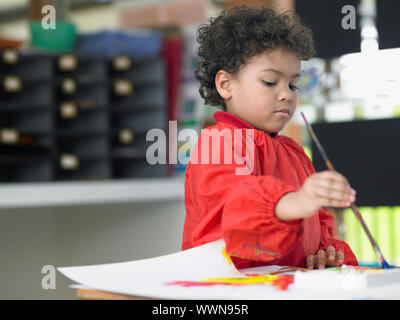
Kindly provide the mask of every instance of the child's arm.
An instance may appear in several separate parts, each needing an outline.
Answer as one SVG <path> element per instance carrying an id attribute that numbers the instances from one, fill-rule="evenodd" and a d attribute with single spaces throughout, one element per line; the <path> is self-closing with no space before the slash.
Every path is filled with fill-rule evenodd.
<path id="1" fill-rule="evenodd" d="M 294 249 L 301 233 L 302 225 L 301 220 L 283 221 L 276 218 L 274 211 L 276 204 L 283 195 L 298 189 L 273 176 L 240 175 L 236 175 L 236 169 L 243 166 L 235 163 L 227 164 L 211 164 L 206 165 L 189 162 L 186 172 L 186 208 L 190 215 L 185 222 L 185 228 L 190 229 L 188 241 L 196 246 L 222 237 L 225 241 L 227 254 L 241 258 L 262 261 L 272 261 L 287 255 Z"/>
<path id="2" fill-rule="evenodd" d="M 286 221 L 279 220 L 275 215 L 274 211 L 276 204 L 283 195 L 289 192 L 294 192 L 293 187 L 287 185 L 282 181 L 271 176 L 232 176 L 226 176 L 222 183 L 230 184 L 230 178 L 236 181 L 231 189 L 224 202 L 223 206 L 222 223 L 222 232 L 226 245 L 226 250 L 231 256 L 235 256 L 246 259 L 262 261 L 272 261 L 283 257 L 291 253 L 296 247 L 297 242 L 302 231 L 302 223 L 301 219 Z"/>

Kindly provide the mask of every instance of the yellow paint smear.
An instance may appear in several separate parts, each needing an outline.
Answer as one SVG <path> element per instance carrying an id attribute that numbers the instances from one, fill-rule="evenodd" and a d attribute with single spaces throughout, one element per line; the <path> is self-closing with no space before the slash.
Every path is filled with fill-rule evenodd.
<path id="1" fill-rule="evenodd" d="M 209 278 L 198 282 L 216 282 L 220 283 L 237 284 L 249 284 L 266 283 L 270 283 L 277 279 L 279 277 L 277 276 L 267 275 L 263 275 L 261 276 L 252 276 L 236 278 Z"/>
<path id="2" fill-rule="evenodd" d="M 229 264 L 233 269 L 236 274 L 241 275 L 241 273 L 237 270 L 232 261 L 230 256 L 226 251 L 224 247 L 222 250 L 222 253 L 228 262 Z"/>

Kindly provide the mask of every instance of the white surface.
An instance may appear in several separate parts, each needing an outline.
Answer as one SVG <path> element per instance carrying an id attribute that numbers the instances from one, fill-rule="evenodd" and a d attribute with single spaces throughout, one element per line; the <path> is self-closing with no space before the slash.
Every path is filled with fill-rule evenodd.
<path id="1" fill-rule="evenodd" d="M 33 207 L 52 206 L 115 203 L 125 203 L 130 202 L 175 200 L 184 198 L 184 177 L 174 177 L 172 178 L 158 178 L 119 180 L 101 181 L 58 182 L 32 183 L 6 183 L 0 184 L 0 208 L 12 208 Z"/>
<path id="2" fill-rule="evenodd" d="M 160 298 L 181 299 L 187 299 L 193 295 L 186 290 L 182 290 L 182 286 L 172 285 L 166 285 L 166 283 L 176 281 L 196 281 L 211 277 L 235 277 L 241 275 L 222 253 L 225 245 L 222 239 L 197 247 L 168 255 L 153 258 L 121 263 L 90 266 L 72 267 L 57 268 L 60 272 L 69 278 L 89 288 L 123 294 Z M 204 287 L 199 290 L 193 290 L 203 292 L 204 298 Z"/>
<path id="3" fill-rule="evenodd" d="M 64 275 L 82 286 L 92 289 L 130 295 L 164 299 L 265 299 L 269 300 L 284 299 L 311 299 L 315 300 L 332 299 L 400 299 L 400 283 L 364 289 L 353 289 L 355 290 L 325 288 L 311 289 L 297 288 L 291 284 L 287 290 L 281 291 L 270 285 L 265 284 L 242 286 L 228 286 L 224 285 L 184 287 L 177 285 L 166 285 L 166 283 L 174 281 L 196 281 L 216 277 L 232 277 L 241 276 L 221 253 L 224 246 L 223 240 L 218 241 L 169 255 L 148 259 L 121 263 L 90 266 L 57 268 Z M 262 273 L 274 270 L 276 266 L 262 267 L 250 269 L 242 269 L 241 273 L 258 272 Z M 310 274 L 319 271 L 311 271 Z"/>
<path id="4" fill-rule="evenodd" d="M 296 288 L 307 289 L 333 289 L 337 290 L 344 289 L 350 290 L 361 289 L 369 289 L 375 287 L 393 284 L 400 284 L 400 268 L 387 269 L 378 271 L 358 272 L 350 266 L 342 266 L 340 273 L 331 269 L 317 270 L 310 272 L 295 272 L 295 282 L 294 284 Z"/>

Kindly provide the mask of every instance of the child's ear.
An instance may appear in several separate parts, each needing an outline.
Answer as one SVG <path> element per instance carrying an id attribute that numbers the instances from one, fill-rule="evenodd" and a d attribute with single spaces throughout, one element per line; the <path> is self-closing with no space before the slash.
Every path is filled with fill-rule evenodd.
<path id="1" fill-rule="evenodd" d="M 215 82 L 216 88 L 220 96 L 225 100 L 227 100 L 231 98 L 232 94 L 231 86 L 232 76 L 227 72 L 223 70 L 219 70 L 216 75 L 215 78 Z"/>

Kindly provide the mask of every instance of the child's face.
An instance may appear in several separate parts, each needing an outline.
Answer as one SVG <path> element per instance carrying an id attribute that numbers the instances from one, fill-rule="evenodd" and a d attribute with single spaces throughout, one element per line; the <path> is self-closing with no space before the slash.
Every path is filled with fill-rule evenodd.
<path id="1" fill-rule="evenodd" d="M 271 51 L 267 51 L 252 58 L 243 66 L 239 70 L 235 75 L 231 76 L 228 89 L 230 92 L 225 100 L 228 112 L 236 115 L 251 124 L 257 129 L 272 133 L 281 131 L 292 117 L 295 111 L 297 102 L 298 95 L 296 85 L 299 78 L 300 70 L 300 59 L 296 54 L 290 51 L 278 48 Z"/>

